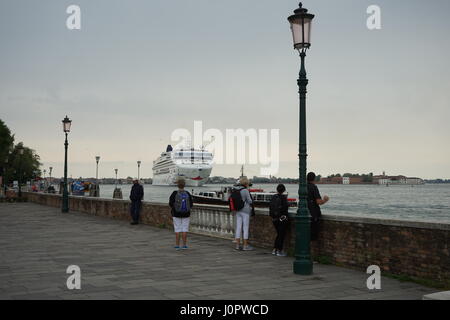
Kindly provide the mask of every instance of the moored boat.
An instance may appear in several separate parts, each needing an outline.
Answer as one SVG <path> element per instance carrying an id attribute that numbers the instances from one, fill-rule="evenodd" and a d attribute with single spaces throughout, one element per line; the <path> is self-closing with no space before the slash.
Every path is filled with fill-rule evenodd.
<path id="1" fill-rule="evenodd" d="M 228 200 L 234 187 L 223 187 L 218 191 L 202 191 L 198 193 L 194 193 L 192 194 L 194 202 L 203 204 L 222 205 L 228 206 Z M 249 191 L 252 197 L 253 201 L 255 207 L 264 208 L 268 208 L 271 200 L 273 196 L 277 192 L 265 192 L 263 189 L 249 188 Z M 289 207 L 297 207 L 297 200 L 293 198 L 288 197 L 288 201 Z"/>

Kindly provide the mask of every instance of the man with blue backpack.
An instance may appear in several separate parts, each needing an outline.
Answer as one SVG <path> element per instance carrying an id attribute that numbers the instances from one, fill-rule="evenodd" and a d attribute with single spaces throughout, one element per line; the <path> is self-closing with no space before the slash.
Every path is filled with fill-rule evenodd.
<path id="1" fill-rule="evenodd" d="M 171 207 L 171 211 L 173 219 L 174 230 L 176 235 L 176 242 L 175 249 L 179 250 L 188 248 L 187 243 L 187 233 L 189 229 L 190 214 L 190 210 L 193 205 L 193 200 L 191 194 L 187 191 L 184 190 L 185 185 L 185 181 L 182 177 L 177 180 L 178 190 L 172 193 L 169 199 L 169 206 Z M 180 247 L 180 232 L 182 239 L 183 243 L 183 247 Z"/>

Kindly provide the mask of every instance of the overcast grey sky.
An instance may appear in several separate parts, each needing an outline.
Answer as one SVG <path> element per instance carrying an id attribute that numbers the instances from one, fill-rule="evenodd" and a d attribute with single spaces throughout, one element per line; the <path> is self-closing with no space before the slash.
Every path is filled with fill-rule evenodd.
<path id="1" fill-rule="evenodd" d="M 151 163 L 170 142 L 171 132 L 177 128 L 193 129 L 194 120 L 202 120 L 204 128 L 280 129 L 281 176 L 297 176 L 298 110 L 297 80 L 299 65 L 298 55 L 293 49 L 287 16 L 297 7 L 298 1 L 273 1 L 265 0 L 117 1 L 107 0 L 36 1 L 2 0 L 0 4 L 0 116 L 16 135 L 16 139 L 37 150 L 46 168 L 53 166 L 54 177 L 63 175 L 63 135 L 60 122 L 66 114 L 74 121 L 70 135 L 69 174 L 75 176 L 95 176 L 95 155 L 100 155 L 100 177 L 114 176 L 113 168 L 119 168 L 119 176 L 136 176 L 136 160 L 142 160 L 141 176 L 152 177 Z M 450 50 L 450 1 L 380 0 L 311 0 L 302 2 L 315 15 L 311 47 L 306 60 L 309 81 L 307 106 L 308 134 L 308 169 L 324 175 L 339 172 L 382 172 L 427 178 L 450 178 L 450 62 L 447 55 Z M 382 29 L 370 31 L 366 28 L 367 8 L 371 3 L 381 6 Z M 73 3 L 81 7 L 81 30 L 68 30 L 66 8 Z M 238 165 L 221 165 L 214 168 L 212 175 L 238 176 Z M 260 174 L 257 166 L 248 166 L 246 174 L 251 176 Z"/>

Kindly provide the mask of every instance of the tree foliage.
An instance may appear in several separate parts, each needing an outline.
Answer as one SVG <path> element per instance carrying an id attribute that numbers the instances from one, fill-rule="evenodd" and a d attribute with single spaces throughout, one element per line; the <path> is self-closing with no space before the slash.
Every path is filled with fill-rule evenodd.
<path id="1" fill-rule="evenodd" d="M 8 155 L 12 150 L 14 145 L 14 135 L 12 135 L 10 130 L 4 122 L 0 119 L 0 164 L 4 164 L 6 159 Z"/>
<path id="2" fill-rule="evenodd" d="M 10 184 L 14 181 L 20 181 L 22 184 L 41 175 L 40 167 L 41 165 L 39 155 L 31 148 L 24 146 L 22 142 L 14 145 L 14 136 L 2 120 L 0 120 L 0 165 L 2 168 L 2 174 L 6 183 Z M 22 154 L 20 154 L 20 149 L 24 150 Z"/>

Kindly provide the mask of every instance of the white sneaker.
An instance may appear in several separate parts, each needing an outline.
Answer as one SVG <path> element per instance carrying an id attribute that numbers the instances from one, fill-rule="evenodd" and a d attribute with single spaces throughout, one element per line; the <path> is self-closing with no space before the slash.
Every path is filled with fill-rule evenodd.
<path id="1" fill-rule="evenodd" d="M 252 247 L 253 246 L 248 245 L 246 246 L 244 246 L 242 250 L 245 251 L 251 251 L 255 249 Z"/>
<path id="2" fill-rule="evenodd" d="M 280 257 L 285 257 L 288 255 L 284 252 L 280 251 L 279 252 L 278 251 L 276 255 Z"/>
<path id="3" fill-rule="evenodd" d="M 277 255 L 278 251 L 275 249 L 274 248 L 271 254 L 273 255 Z"/>

